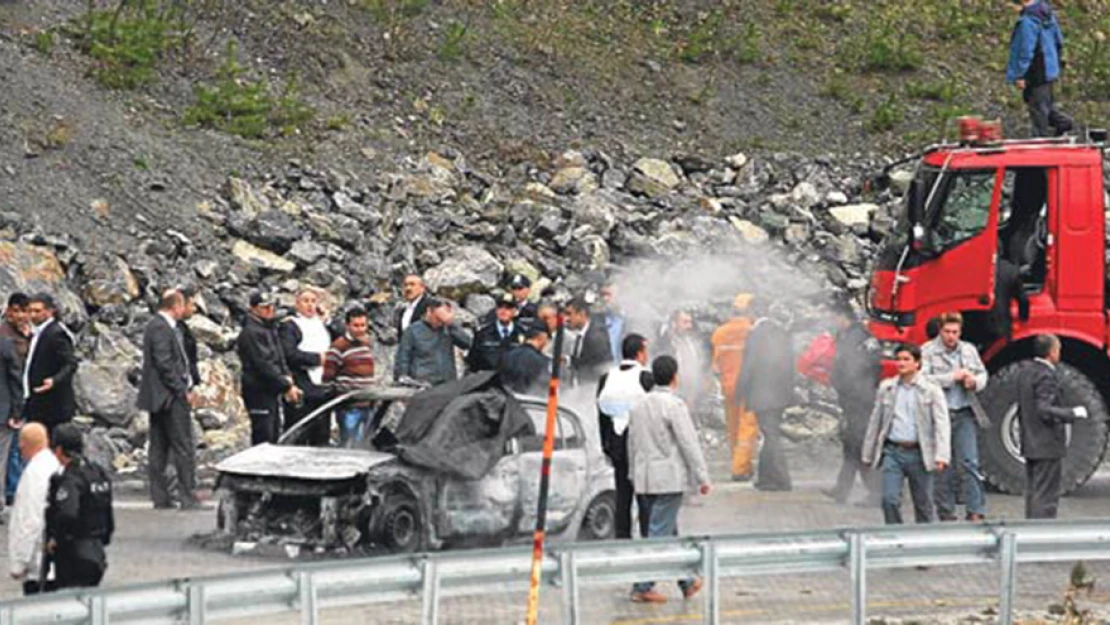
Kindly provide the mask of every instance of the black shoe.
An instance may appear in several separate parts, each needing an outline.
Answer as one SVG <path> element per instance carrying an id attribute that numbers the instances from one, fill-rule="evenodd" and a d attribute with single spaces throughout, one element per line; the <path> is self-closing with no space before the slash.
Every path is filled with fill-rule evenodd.
<path id="1" fill-rule="evenodd" d="M 783 492 L 792 491 L 792 485 L 771 484 L 756 482 L 753 486 L 758 490 L 768 492 Z"/>
<path id="2" fill-rule="evenodd" d="M 731 474 L 731 481 L 741 483 L 751 482 L 752 478 L 752 474 Z"/>
<path id="3" fill-rule="evenodd" d="M 201 499 L 195 496 L 184 499 L 181 504 L 180 510 L 185 511 L 195 511 L 205 509 Z"/>
<path id="4" fill-rule="evenodd" d="M 938 513 L 938 520 L 942 522 L 954 522 L 958 520 L 958 516 L 951 514 L 942 514 Z"/>
<path id="5" fill-rule="evenodd" d="M 848 502 L 848 496 L 845 494 L 835 489 L 823 489 L 819 492 L 824 496 L 833 500 L 838 504 L 843 505 Z"/>

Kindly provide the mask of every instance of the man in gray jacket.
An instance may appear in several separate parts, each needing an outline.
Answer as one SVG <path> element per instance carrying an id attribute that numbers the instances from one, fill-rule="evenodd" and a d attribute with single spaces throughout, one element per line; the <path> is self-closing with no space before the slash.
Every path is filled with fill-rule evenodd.
<path id="1" fill-rule="evenodd" d="M 972 521 L 982 520 L 986 512 L 985 496 L 979 466 L 977 431 L 981 420 L 986 420 L 986 415 L 976 415 L 983 410 L 976 395 L 987 386 L 988 375 L 975 346 L 961 339 L 963 320 L 959 313 L 946 313 L 941 316 L 939 336 L 922 347 L 922 373 L 942 388 L 950 417 L 953 466 L 941 472 L 936 483 L 935 500 L 940 521 L 953 521 L 957 519 L 955 489 L 961 488 L 966 506 L 966 519 Z"/>
<path id="2" fill-rule="evenodd" d="M 882 471 L 882 507 L 886 524 L 902 524 L 901 499 L 903 482 L 908 479 L 917 523 L 930 523 L 933 517 L 933 475 L 947 467 L 950 459 L 950 427 L 948 413 L 942 389 L 920 373 L 922 352 L 916 345 L 905 344 L 896 351 L 898 377 L 885 379 L 879 388 L 863 444 L 862 463 Z"/>
<path id="3" fill-rule="evenodd" d="M 454 347 L 465 349 L 471 347 L 472 337 L 455 323 L 455 312 L 448 302 L 437 299 L 429 299 L 424 319 L 411 325 L 404 333 L 397 351 L 394 369 L 394 378 L 399 381 L 407 378 L 432 385 L 436 385 L 456 380 L 457 376 Z"/>
<path id="4" fill-rule="evenodd" d="M 679 383 L 677 361 L 671 356 L 660 356 L 652 362 L 652 372 L 655 385 L 653 390 L 635 404 L 628 417 L 628 463 L 640 513 L 648 516 L 648 538 L 678 535 L 677 519 L 685 490 L 694 485 L 703 496 L 711 492 L 707 465 L 698 442 L 697 434 L 685 403 L 677 394 Z M 664 603 L 667 597 L 654 590 L 654 582 L 639 582 L 633 586 L 632 598 L 633 602 Z M 678 582 L 685 598 L 691 598 L 701 589 L 701 579 L 685 579 Z"/>

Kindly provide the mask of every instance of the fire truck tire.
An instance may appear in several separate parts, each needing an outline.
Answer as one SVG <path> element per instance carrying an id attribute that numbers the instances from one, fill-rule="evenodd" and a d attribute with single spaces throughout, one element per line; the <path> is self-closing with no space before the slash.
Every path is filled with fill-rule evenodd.
<path id="1" fill-rule="evenodd" d="M 991 376 L 990 382 L 982 395 L 983 404 L 991 419 L 990 429 L 980 433 L 980 461 L 982 471 L 989 485 L 1004 493 L 1023 494 L 1025 487 L 1025 473 L 1024 462 L 1020 455 L 1020 427 L 1017 406 L 1018 389 L 1017 378 L 1024 361 L 1019 361 L 1005 366 Z M 1063 468 L 1062 489 L 1064 494 L 1069 494 L 1083 485 L 1102 464 L 1107 444 L 1109 415 L 1105 401 L 1092 380 L 1080 370 L 1066 363 L 1061 363 L 1058 369 L 1063 389 L 1061 402 L 1068 406 L 1087 406 L 1090 418 L 1069 427 L 1068 448 Z"/>

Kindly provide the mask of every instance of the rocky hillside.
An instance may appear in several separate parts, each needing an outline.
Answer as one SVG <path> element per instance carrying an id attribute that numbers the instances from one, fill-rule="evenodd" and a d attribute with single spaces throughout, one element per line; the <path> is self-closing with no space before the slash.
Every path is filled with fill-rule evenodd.
<path id="1" fill-rule="evenodd" d="M 191 322 L 206 347 L 204 408 L 197 413 L 208 461 L 241 444 L 242 410 L 233 387 L 237 364 L 231 349 L 247 291 L 262 286 L 289 296 L 303 282 L 325 287 L 337 305 L 358 300 L 371 306 L 382 371 L 387 371 L 394 337 L 387 321 L 400 274 L 420 270 L 438 293 L 459 300 L 472 317 L 490 309 L 489 291 L 518 271 L 565 292 L 587 288 L 604 272 L 618 271 L 624 299 L 645 324 L 654 324 L 677 305 L 692 306 L 708 332 L 738 288 L 785 296 L 803 333 L 820 325 L 823 300 L 865 286 L 866 262 L 891 223 L 891 196 L 865 197 L 859 180 L 890 156 L 943 135 L 947 119 L 968 109 L 1004 117 L 1012 133 L 1025 125 L 1019 102 L 999 78 L 1011 19 L 1004 4 L 927 0 L 915 3 L 799 0 L 609 2 L 545 0 L 130 0 L 9 0 L 0 4 L 0 258 L 0 292 L 46 288 L 59 294 L 85 357 L 78 380 L 81 408 L 101 458 L 126 474 L 143 466 L 144 418 L 133 410 L 140 335 L 157 291 L 187 281 L 203 286 L 202 314 Z M 1107 2 L 1077 0 L 1062 5 L 1071 67 L 1064 95 L 1075 110 L 1093 119 L 1110 97 Z M 799 418 L 798 437 L 829 428 Z"/>

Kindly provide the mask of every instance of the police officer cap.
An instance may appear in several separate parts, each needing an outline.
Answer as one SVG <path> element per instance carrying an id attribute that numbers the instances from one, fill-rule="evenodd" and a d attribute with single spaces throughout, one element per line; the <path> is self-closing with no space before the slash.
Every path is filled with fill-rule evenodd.
<path id="1" fill-rule="evenodd" d="M 505 294 L 497 299 L 497 308 L 515 308 L 516 306 L 515 300 L 513 298 L 510 294 Z"/>
<path id="2" fill-rule="evenodd" d="M 83 435 L 76 425 L 69 423 L 65 423 L 58 426 L 54 429 L 52 446 L 56 448 L 60 447 L 68 456 L 79 455 L 83 453 L 84 443 Z"/>
<path id="3" fill-rule="evenodd" d="M 256 290 L 250 294 L 249 302 L 251 307 L 258 307 L 271 306 L 275 305 L 275 300 L 272 294 L 266 291 Z"/>
<path id="4" fill-rule="evenodd" d="M 532 283 L 530 279 L 526 276 L 522 274 L 516 274 L 512 279 L 510 283 L 510 289 L 530 288 Z"/>

